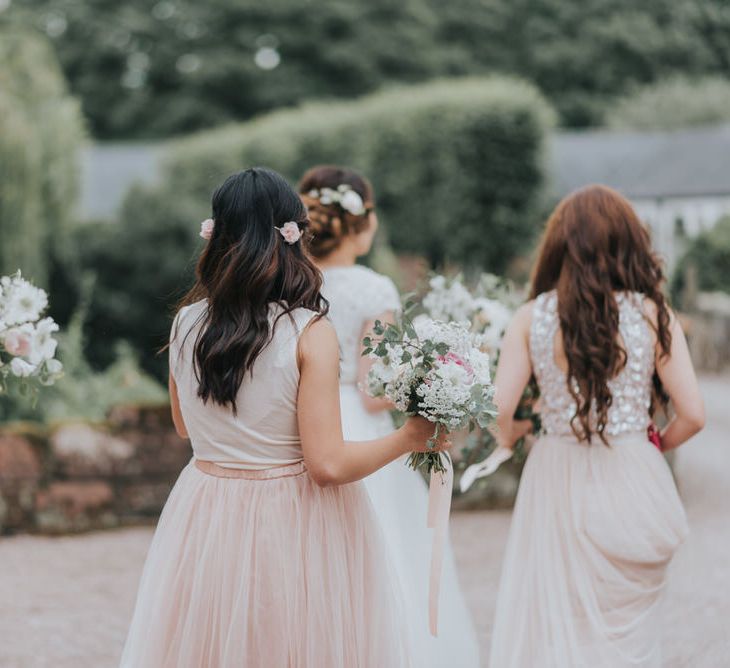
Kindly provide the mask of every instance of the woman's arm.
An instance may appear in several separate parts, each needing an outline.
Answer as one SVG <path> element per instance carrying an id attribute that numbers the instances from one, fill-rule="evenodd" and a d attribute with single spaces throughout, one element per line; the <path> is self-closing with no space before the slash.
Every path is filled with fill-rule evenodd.
<path id="1" fill-rule="evenodd" d="M 344 442 L 340 415 L 338 342 L 334 329 L 328 321 L 321 319 L 308 326 L 301 336 L 299 342 L 300 379 L 297 406 L 299 429 L 305 463 L 314 481 L 322 486 L 343 484 L 361 479 L 412 450 L 427 450 L 426 443 L 433 433 L 435 426 L 422 418 L 410 418 L 402 428 L 383 438 L 364 442 Z M 438 448 L 443 449 L 449 446 L 443 438 Z"/>
<path id="2" fill-rule="evenodd" d="M 514 416 L 526 386 L 532 374 L 532 369 L 529 351 L 529 332 L 532 313 L 532 303 L 527 303 L 517 310 L 504 335 L 495 380 L 495 394 L 494 401 L 499 412 L 496 421 L 497 429 L 495 435 L 498 447 L 511 449 L 517 440 L 529 432 L 531 425 L 529 420 L 515 420 Z"/>
<path id="3" fill-rule="evenodd" d="M 372 397 L 360 389 L 360 393 L 363 404 L 369 413 L 378 413 L 384 411 L 393 409 L 393 404 L 386 398 L 379 398 Z M 374 336 L 373 329 L 375 324 L 375 320 L 379 320 L 384 323 L 393 323 L 395 319 L 393 311 L 386 311 L 376 318 L 366 324 L 363 329 L 359 343 L 367 336 Z M 366 387 L 368 374 L 374 362 L 373 358 L 360 356 L 358 371 L 358 382 L 361 387 Z"/>
<path id="4" fill-rule="evenodd" d="M 172 417 L 176 432 L 182 438 L 189 438 L 180 407 L 177 389 L 175 381 L 171 372 L 169 375 L 169 392 L 170 396 Z"/>
<path id="5" fill-rule="evenodd" d="M 678 320 L 674 314 L 670 312 L 670 329 L 672 337 L 671 347 L 669 355 L 663 358 L 657 353 L 656 371 L 673 405 L 675 416 L 662 431 L 661 437 L 663 450 L 670 450 L 679 446 L 701 430 L 705 423 L 704 404 L 683 331 Z"/>

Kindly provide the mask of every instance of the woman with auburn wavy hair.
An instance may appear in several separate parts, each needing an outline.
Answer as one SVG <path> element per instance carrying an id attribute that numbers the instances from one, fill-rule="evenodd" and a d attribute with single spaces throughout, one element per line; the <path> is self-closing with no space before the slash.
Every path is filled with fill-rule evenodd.
<path id="1" fill-rule="evenodd" d="M 496 668 L 661 666 L 660 622 L 656 619 L 668 564 L 689 528 L 670 470 L 660 450 L 674 449 L 700 430 L 705 422 L 703 404 L 682 330 L 662 295 L 663 270 L 651 249 L 649 235 L 624 197 L 604 186 L 589 186 L 564 198 L 549 219 L 533 275 L 531 300 L 518 311 L 505 336 L 496 377 L 499 433 L 495 461 L 507 459 L 522 428 L 512 418 L 525 385 L 534 373 L 541 392 L 543 433 L 532 448 L 521 481 L 504 562 L 489 664 Z M 675 414 L 657 438 L 650 438 L 653 410 L 671 400 Z"/>

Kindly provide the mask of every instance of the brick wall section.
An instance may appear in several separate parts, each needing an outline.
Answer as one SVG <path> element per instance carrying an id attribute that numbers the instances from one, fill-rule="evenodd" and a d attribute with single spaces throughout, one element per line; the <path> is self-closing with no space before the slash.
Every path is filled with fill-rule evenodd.
<path id="1" fill-rule="evenodd" d="M 121 406 L 112 410 L 105 423 L 68 422 L 42 430 L 32 425 L 18 424 L 0 427 L 0 533 L 37 532 L 54 534 L 103 528 L 156 519 L 175 480 L 192 455 L 189 443 L 175 435 L 168 406 Z"/>

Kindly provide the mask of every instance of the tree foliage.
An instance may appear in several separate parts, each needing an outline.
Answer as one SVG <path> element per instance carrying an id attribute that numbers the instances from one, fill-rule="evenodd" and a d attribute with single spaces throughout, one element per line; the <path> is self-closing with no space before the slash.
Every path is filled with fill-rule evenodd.
<path id="1" fill-rule="evenodd" d="M 705 292 L 722 291 L 730 294 L 730 217 L 724 217 L 714 227 L 700 234 L 691 241 L 683 257 L 678 264 L 674 274 L 672 285 L 672 292 L 676 300 L 680 299 L 683 292 L 688 270 L 693 273 L 695 282 L 694 289 Z"/>
<path id="2" fill-rule="evenodd" d="M 633 93 L 621 99 L 607 115 L 607 126 L 618 129 L 651 130 L 672 130 L 692 126 L 697 126 L 730 121 L 730 80 L 717 76 L 712 77 L 690 78 L 682 76 L 667 79 L 639 88 Z"/>
<path id="3" fill-rule="evenodd" d="M 63 77 L 52 49 L 42 37 L 28 32 L 0 29 L 0 239 L 0 274 L 8 274 L 20 269 L 38 284 L 46 285 L 50 253 L 55 243 L 69 224 L 78 186 L 77 157 L 83 135 L 81 118 L 76 101 L 68 95 Z"/>
<path id="4" fill-rule="evenodd" d="M 388 84 L 419 82 L 434 78 L 502 72 L 529 79 L 537 85 L 559 111 L 564 124 L 576 126 L 599 123 L 614 97 L 629 92 L 635 85 L 653 82 L 676 73 L 726 75 L 730 69 L 730 5 L 724 0 L 581 0 L 403 0 L 317 0 L 270 0 L 265 3 L 248 0 L 160 0 L 156 3 L 139 0 L 26 0 L 11 6 L 5 20 L 31 22 L 53 37 L 73 91 L 81 97 L 95 134 L 104 137 L 136 137 L 169 135 L 238 120 L 310 99 L 358 97 Z"/>

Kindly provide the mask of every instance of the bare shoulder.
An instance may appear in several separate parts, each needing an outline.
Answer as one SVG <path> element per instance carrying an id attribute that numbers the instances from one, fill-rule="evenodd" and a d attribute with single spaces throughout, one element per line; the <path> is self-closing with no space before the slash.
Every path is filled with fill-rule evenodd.
<path id="1" fill-rule="evenodd" d="M 655 301 L 648 297 L 643 297 L 642 308 L 644 315 L 654 328 L 656 329 L 658 322 L 658 315 L 659 309 Z M 677 319 L 677 317 L 673 310 L 667 304 L 667 310 L 669 317 L 670 327 L 673 327 Z"/>
<path id="2" fill-rule="evenodd" d="M 530 300 L 518 308 L 514 313 L 510 327 L 513 327 L 519 331 L 524 332 L 529 332 L 530 327 L 532 320 L 535 300 Z"/>
<path id="3" fill-rule="evenodd" d="M 298 350 L 298 359 L 300 367 L 309 360 L 324 360 L 333 357 L 339 365 L 339 344 L 335 329 L 331 322 L 325 317 L 316 317 L 311 319 L 299 337 Z"/>

